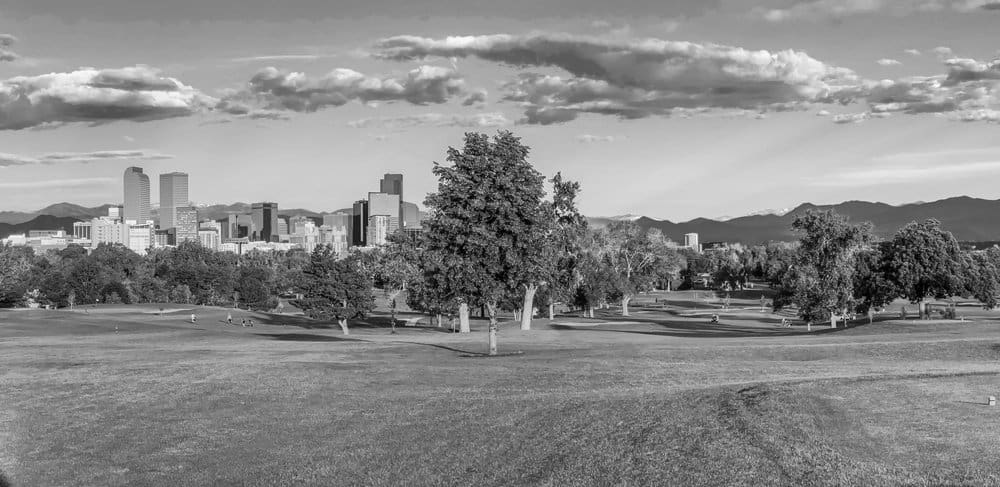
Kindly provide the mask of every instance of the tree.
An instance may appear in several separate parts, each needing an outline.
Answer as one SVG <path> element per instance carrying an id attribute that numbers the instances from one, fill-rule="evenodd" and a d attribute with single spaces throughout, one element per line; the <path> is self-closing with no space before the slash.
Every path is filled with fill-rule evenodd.
<path id="1" fill-rule="evenodd" d="M 792 300 L 798 307 L 800 317 L 809 322 L 829 317 L 832 327 L 836 327 L 836 315 L 845 316 L 848 310 L 854 307 L 854 276 L 857 254 L 870 246 L 872 240 L 871 225 L 867 223 L 855 225 L 848 222 L 847 218 L 830 211 L 815 211 L 811 210 L 793 219 L 793 229 L 803 234 L 791 271 L 786 276 L 784 287 L 790 292 Z"/>
<path id="2" fill-rule="evenodd" d="M 899 292 L 895 285 L 888 278 L 886 274 L 886 264 L 884 260 L 884 249 L 887 242 L 882 242 L 856 253 L 854 276 L 853 280 L 854 284 L 853 294 L 855 301 L 855 311 L 864 314 L 868 314 L 870 323 L 872 316 L 871 311 L 876 308 L 880 308 L 889 304 L 898 296 Z"/>
<path id="3" fill-rule="evenodd" d="M 593 318 L 595 308 L 607 300 L 610 294 L 614 289 L 614 283 L 617 276 L 600 254 L 595 252 L 584 252 L 580 256 L 577 266 L 577 271 L 581 277 L 575 292 L 574 303 L 584 310 L 585 315 Z"/>
<path id="4" fill-rule="evenodd" d="M 554 228 L 547 242 L 547 260 L 551 263 L 550 274 L 545 291 L 548 304 L 550 320 L 554 318 L 554 306 L 557 301 L 571 303 L 575 300 L 577 288 L 581 280 L 578 264 L 582 253 L 582 240 L 587 228 L 587 219 L 577 210 L 575 201 L 580 189 L 579 183 L 562 179 L 561 173 L 557 173 L 551 180 L 553 187 L 552 213 L 555 220 Z M 524 318 L 522 318 L 522 328 L 524 328 Z"/>
<path id="5" fill-rule="evenodd" d="M 338 260 L 330 245 L 320 245 L 312 252 L 309 263 L 303 271 L 303 278 L 297 289 L 302 293 L 303 299 L 295 301 L 295 305 L 302 309 L 306 315 L 314 319 L 327 320 L 336 320 L 345 335 L 349 335 L 348 320 L 363 317 L 374 308 L 374 297 L 372 293 L 372 282 L 360 271 L 356 256 Z"/>
<path id="6" fill-rule="evenodd" d="M 666 240 L 658 229 L 644 230 L 636 223 L 631 221 L 615 221 L 597 236 L 602 242 L 602 253 L 615 277 L 616 291 L 621 300 L 622 316 L 629 316 L 628 304 L 637 293 L 651 289 L 656 280 L 658 264 L 663 262 L 669 252 Z"/>
<path id="7" fill-rule="evenodd" d="M 17 247 L 4 243 L 0 243 L 0 307 L 14 306 L 22 297 L 27 290 L 29 280 L 31 276 L 30 272 L 34 261 L 34 251 L 29 247 Z"/>
<path id="8" fill-rule="evenodd" d="M 929 296 L 942 297 L 960 294 L 963 289 L 963 260 L 958 243 L 951 233 L 941 229 L 939 221 L 931 219 L 921 223 L 912 222 L 899 230 L 885 248 L 885 256 L 889 280 L 897 286 L 901 295 L 917 305 L 921 318 L 926 316 L 924 300 Z"/>
<path id="9" fill-rule="evenodd" d="M 964 273 L 966 290 L 969 295 L 980 301 L 985 309 L 994 309 L 997 305 L 997 294 L 1000 290 L 1000 269 L 997 265 L 1000 260 L 1000 249 L 994 247 L 983 253 L 972 253 L 965 256 L 966 269 Z"/>
<path id="10" fill-rule="evenodd" d="M 389 243 L 377 252 L 377 262 L 375 266 L 375 284 L 384 290 L 390 308 L 392 329 L 395 334 L 396 320 L 396 300 L 402 292 L 407 290 L 417 278 L 419 274 L 419 250 L 417 242 L 401 233 L 397 233 L 389 237 Z"/>
<path id="11" fill-rule="evenodd" d="M 438 191 L 428 196 L 425 202 L 432 215 L 426 222 L 425 251 L 437 254 L 433 259 L 441 265 L 437 281 L 459 304 L 459 315 L 463 331 L 468 330 L 468 305 L 485 306 L 489 317 L 489 349 L 491 354 L 496 354 L 497 311 L 500 301 L 514 289 L 523 289 L 527 306 L 545 275 L 543 241 L 548 230 L 542 200 L 544 179 L 526 160 L 528 149 L 511 132 L 501 131 L 491 139 L 487 134 L 467 133 L 463 149 L 449 148 L 447 160 L 452 165 L 446 166 L 435 163 L 434 173 L 439 179 Z"/>

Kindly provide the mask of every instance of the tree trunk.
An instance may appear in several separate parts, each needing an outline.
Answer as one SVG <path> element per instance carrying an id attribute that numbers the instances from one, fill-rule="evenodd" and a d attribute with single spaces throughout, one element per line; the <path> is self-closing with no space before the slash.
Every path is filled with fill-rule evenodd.
<path id="1" fill-rule="evenodd" d="M 927 319 L 926 303 L 922 300 L 918 302 L 918 310 L 919 318 L 923 320 L 923 319 Z"/>
<path id="2" fill-rule="evenodd" d="M 347 321 L 346 319 L 341 319 L 337 321 L 342 330 L 344 335 L 349 335 L 349 331 Z"/>
<path id="3" fill-rule="evenodd" d="M 441 314 L 437 314 L 436 317 L 437 327 L 440 328 L 442 327 L 442 316 Z"/>
<path id="4" fill-rule="evenodd" d="M 831 313 L 830 321 L 831 325 L 831 328 L 837 328 L 837 317 L 835 314 Z"/>
<path id="5" fill-rule="evenodd" d="M 394 334 L 396 333 L 396 315 L 395 310 L 394 308 L 391 312 L 391 333 Z"/>
<path id="6" fill-rule="evenodd" d="M 554 320 L 554 303 L 549 303 L 549 319 L 550 321 Z"/>
<path id="7" fill-rule="evenodd" d="M 497 354 L 497 332 L 498 328 L 496 316 L 496 306 L 491 304 L 486 306 L 489 316 L 490 323 L 489 326 L 489 355 L 493 356 Z"/>
<path id="8" fill-rule="evenodd" d="M 459 311 L 460 333 L 469 333 L 471 332 L 469 320 L 469 308 L 467 303 L 461 303 L 459 306 Z"/>
<path id="9" fill-rule="evenodd" d="M 534 299 L 537 289 L 536 285 L 533 284 L 528 286 L 525 291 L 521 313 L 521 317 L 520 330 L 531 330 L 531 321 L 534 307 L 533 305 Z"/>
<path id="10" fill-rule="evenodd" d="M 594 307 L 590 307 L 589 310 L 589 318 L 594 318 Z"/>
<path id="11" fill-rule="evenodd" d="M 811 332 L 811 321 L 807 321 L 807 332 Z"/>
<path id="12" fill-rule="evenodd" d="M 631 296 L 627 295 L 623 297 L 621 302 L 622 306 L 622 316 L 626 317 L 630 316 L 629 313 L 628 307 L 629 303 L 632 298 Z"/>

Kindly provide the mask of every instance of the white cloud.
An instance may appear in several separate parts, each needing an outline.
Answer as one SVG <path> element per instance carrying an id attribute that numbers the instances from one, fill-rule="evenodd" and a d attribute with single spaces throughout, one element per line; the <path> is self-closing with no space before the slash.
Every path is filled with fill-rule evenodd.
<path id="1" fill-rule="evenodd" d="M 412 36 L 399 36 L 381 40 L 376 45 L 378 57 L 397 60 L 414 60 L 429 57 L 474 57 L 514 66 L 559 67 L 570 73 L 572 77 L 526 73 L 507 85 L 507 100 L 524 104 L 527 123 L 556 123 L 571 120 L 581 112 L 612 114 L 626 118 L 638 118 L 659 114 L 669 114 L 672 109 L 704 107 L 761 110 L 786 110 L 802 103 L 831 101 L 853 97 L 859 80 L 852 71 L 827 64 L 798 51 L 753 51 L 731 46 L 651 39 L 621 40 L 561 34 L 543 34 L 524 36 L 500 34 L 436 39 Z"/>
<path id="2" fill-rule="evenodd" d="M 861 112 L 863 113 L 840 114 L 833 116 L 832 121 L 837 124 L 860 123 L 870 119 L 872 114 L 868 112 Z"/>
<path id="3" fill-rule="evenodd" d="M 932 49 L 931 52 L 938 56 L 940 58 L 944 58 L 952 56 L 953 51 L 950 47 L 944 46 L 939 46 Z"/>
<path id="4" fill-rule="evenodd" d="M 821 179 L 814 179 L 809 182 L 815 186 L 840 187 L 886 185 L 904 183 L 931 182 L 948 179 L 957 179 L 984 174 L 995 174 L 1000 168 L 1000 161 L 979 161 L 954 164 L 942 164 L 931 166 L 909 166 L 877 167 L 845 172 Z"/>
<path id="5" fill-rule="evenodd" d="M 581 143 L 594 143 L 605 142 L 607 143 L 619 141 L 625 138 L 624 136 L 602 136 L 587 134 L 582 134 L 575 137 L 576 140 Z"/>
<path id="6" fill-rule="evenodd" d="M 0 189 L 55 189 L 111 185 L 121 181 L 117 179 L 106 177 L 96 177 L 94 178 L 64 179 L 27 181 L 19 182 L 0 182 Z"/>
<path id="7" fill-rule="evenodd" d="M 403 78 L 383 78 L 368 76 L 350 69 L 336 69 L 320 77 L 311 77 L 301 72 L 285 72 L 272 67 L 265 68 L 252 77 L 247 90 L 226 93 L 217 108 L 224 112 L 241 115 L 249 114 L 255 109 L 311 112 L 322 108 L 340 106 L 354 100 L 362 102 L 383 101 L 404 101 L 418 105 L 442 103 L 464 92 L 464 81 L 454 69 L 425 65 L 412 70 Z"/>
<path id="8" fill-rule="evenodd" d="M 327 57 L 331 57 L 331 55 L 305 54 L 281 54 L 277 55 L 264 55 L 234 58 L 229 61 L 238 63 L 261 62 L 288 61 L 313 61 Z"/>
<path id="9" fill-rule="evenodd" d="M 830 114 L 832 113 L 827 110 L 820 110 L 816 112 L 817 117 L 818 116 L 822 116 L 824 117 L 832 115 Z"/>
<path id="10" fill-rule="evenodd" d="M 907 49 L 903 52 L 909 55 L 914 57 L 922 55 L 921 51 L 916 49 Z"/>
<path id="11" fill-rule="evenodd" d="M 9 34 L 0 34 L 0 62 L 8 62 L 17 60 L 20 56 L 8 48 L 12 45 L 17 42 L 17 38 Z"/>
<path id="12" fill-rule="evenodd" d="M 135 66 L 127 68 L 98 70 L 93 68 L 83 68 L 69 73 L 53 73 L 36 76 L 21 76 L 0 81 L 0 130 L 23 129 L 50 123 L 77 122 L 99 123 L 120 120 L 144 121 L 189 115 L 209 108 L 217 101 L 173 78 L 161 76 L 157 70 L 146 66 Z"/>
<path id="13" fill-rule="evenodd" d="M 90 163 L 102 161 L 138 160 L 154 160 L 173 159 L 172 155 L 143 150 L 109 150 L 107 151 L 79 152 L 63 152 L 49 153 L 34 157 L 0 153 L 0 167 L 43 164 L 47 165 L 63 163 Z"/>
<path id="14" fill-rule="evenodd" d="M 478 113 L 469 115 L 459 114 L 426 113 L 410 116 L 366 118 L 348 122 L 348 126 L 356 128 L 369 128 L 374 127 L 395 129 L 408 127 L 425 126 L 450 126 L 476 128 L 489 127 L 497 127 L 509 125 L 510 121 L 500 112 L 491 112 L 487 113 Z"/>
<path id="15" fill-rule="evenodd" d="M 877 64 L 878 64 L 882 66 L 898 66 L 903 64 L 904 63 L 894 59 L 885 58 L 877 60 Z"/>
<path id="16" fill-rule="evenodd" d="M 862 15 L 885 14 L 897 16 L 903 16 L 920 13 L 930 13 L 947 11 L 963 13 L 971 13 L 997 9 L 1000 5 L 997 0 L 799 0 L 789 7 L 775 9 L 757 8 L 752 11 L 755 16 L 770 22 L 782 22 L 796 20 L 806 20 L 815 21 L 843 18 Z"/>

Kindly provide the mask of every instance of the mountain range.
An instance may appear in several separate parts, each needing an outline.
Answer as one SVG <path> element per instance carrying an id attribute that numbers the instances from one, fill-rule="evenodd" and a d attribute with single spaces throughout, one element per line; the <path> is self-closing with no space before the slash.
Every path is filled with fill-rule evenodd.
<path id="1" fill-rule="evenodd" d="M 718 241 L 754 244 L 775 240 L 793 240 L 797 238 L 790 228 L 795 217 L 811 209 L 831 209 L 855 222 L 872 222 L 877 236 L 888 237 L 906 223 L 934 218 L 942 222 L 942 228 L 952 232 L 958 240 L 975 242 L 1000 240 L 1000 200 L 990 200 L 961 196 L 930 202 L 922 202 L 895 206 L 879 202 L 850 201 L 833 205 L 817 205 L 805 203 L 781 214 L 756 214 L 724 220 L 701 218 L 679 223 L 633 215 L 588 218 L 592 226 L 600 227 L 617 220 L 631 220 L 646 228 L 657 228 L 674 241 L 683 242 L 685 233 L 698 233 L 701 243 Z M 0 238 L 34 229 L 72 228 L 73 221 L 84 220 L 107 214 L 108 205 L 85 207 L 68 203 L 59 203 L 34 212 L 0 212 Z M 231 213 L 250 213 L 250 204 L 244 203 L 198 206 L 199 216 L 206 219 L 222 219 Z M 318 218 L 322 213 L 304 209 L 281 209 L 279 214 L 286 217 L 299 215 Z"/>

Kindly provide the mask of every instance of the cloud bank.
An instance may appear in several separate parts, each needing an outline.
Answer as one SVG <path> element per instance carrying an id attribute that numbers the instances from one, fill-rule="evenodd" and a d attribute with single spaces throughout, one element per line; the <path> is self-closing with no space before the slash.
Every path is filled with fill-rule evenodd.
<path id="1" fill-rule="evenodd" d="M 0 167 L 5 167 L 42 164 L 47 165 L 63 163 L 90 163 L 102 161 L 139 160 L 156 160 L 173 159 L 172 155 L 143 150 L 110 150 L 106 151 L 80 152 L 62 152 L 50 153 L 35 157 L 0 153 Z"/>
<path id="2" fill-rule="evenodd" d="M 785 110 L 809 102 L 849 101 L 855 94 L 850 89 L 858 84 L 858 77 L 850 70 L 826 64 L 798 51 L 754 51 L 732 46 L 652 39 L 622 40 L 562 34 L 541 34 L 525 36 L 499 34 L 436 39 L 413 36 L 395 36 L 376 43 L 376 57 L 401 61 L 421 60 L 430 57 L 473 57 L 518 67 L 559 67 L 573 77 L 523 73 L 507 86 L 506 100 L 524 104 L 526 123 L 554 123 L 568 121 L 585 112 L 617 115 L 624 118 L 640 118 L 657 114 L 667 115 L 674 109 L 703 107 L 766 110 Z"/>
<path id="3" fill-rule="evenodd" d="M 1000 9 L 1000 1 L 996 0 L 802 0 L 787 8 L 771 9 L 758 8 L 754 10 L 754 15 L 769 22 L 781 22 L 795 20 L 809 20 L 813 21 L 842 18 L 859 15 L 876 14 L 885 14 L 903 16 L 918 13 L 950 12 L 969 13 Z"/>
<path id="4" fill-rule="evenodd" d="M 491 112 L 489 113 L 478 113 L 469 115 L 459 114 L 426 113 L 412 116 L 367 118 L 348 122 L 349 127 L 360 128 L 373 128 L 373 127 L 394 129 L 399 128 L 423 126 L 449 126 L 475 128 L 509 126 L 510 122 L 501 112 Z"/>
<path id="5" fill-rule="evenodd" d="M 189 115 L 214 105 L 216 100 L 173 78 L 161 76 L 158 71 L 146 66 L 136 66 L 127 68 L 98 70 L 87 68 L 65 73 L 53 73 L 36 76 L 21 76 L 0 81 L 0 130 L 23 129 L 42 125 L 72 122 L 85 122 L 98 123 L 117 120 L 147 121 Z"/>

